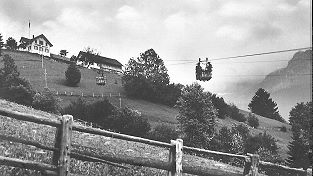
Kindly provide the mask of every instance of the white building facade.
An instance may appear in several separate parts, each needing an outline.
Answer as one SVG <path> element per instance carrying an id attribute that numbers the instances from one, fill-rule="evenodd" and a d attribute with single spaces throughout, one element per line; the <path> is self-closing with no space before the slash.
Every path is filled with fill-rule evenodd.
<path id="1" fill-rule="evenodd" d="M 34 37 L 34 35 L 32 39 L 30 39 L 23 37 L 20 39 L 20 43 L 21 43 L 19 46 L 20 50 L 27 51 L 32 53 L 36 53 L 41 55 L 41 54 L 45 56 L 50 56 L 50 48 L 53 46 L 49 40 L 42 34 L 41 35 Z"/>
<path id="2" fill-rule="evenodd" d="M 80 51 L 79 55 L 78 53 L 76 64 L 90 69 L 90 68 L 102 70 L 110 72 L 113 72 L 118 74 L 122 74 L 122 67 L 123 65 L 118 61 L 117 60 L 101 56 L 88 53 Z M 88 61 L 90 62 L 87 62 Z"/>

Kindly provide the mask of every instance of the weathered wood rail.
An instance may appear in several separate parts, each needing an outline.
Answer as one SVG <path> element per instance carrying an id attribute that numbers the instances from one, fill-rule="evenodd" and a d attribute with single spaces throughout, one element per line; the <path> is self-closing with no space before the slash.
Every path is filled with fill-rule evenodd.
<path id="1" fill-rule="evenodd" d="M 283 166 L 267 162 L 260 161 L 258 155 L 249 154 L 246 156 L 220 152 L 184 146 L 182 139 L 173 140 L 169 143 L 160 142 L 143 138 L 126 135 L 95 128 L 79 125 L 73 123 L 73 117 L 69 115 L 60 116 L 59 119 L 45 118 L 37 115 L 19 112 L 10 110 L 0 107 L 0 115 L 23 121 L 52 126 L 57 128 L 57 130 L 54 147 L 44 145 L 37 142 L 22 139 L 12 136 L 4 135 L 0 134 L 0 139 L 33 146 L 45 150 L 53 151 L 52 164 L 45 164 L 37 162 L 18 159 L 0 156 L 0 165 L 4 165 L 31 169 L 41 171 L 47 175 L 54 175 L 65 176 L 69 175 L 70 159 L 72 158 L 85 161 L 98 162 L 124 168 L 129 168 L 118 163 L 155 168 L 169 171 L 167 175 L 174 176 L 180 176 L 184 173 L 199 175 L 222 176 L 235 176 L 250 175 L 255 176 L 259 175 L 258 170 L 259 167 L 279 170 L 305 176 L 312 175 L 312 170 L 305 170 Z M 116 138 L 118 139 L 142 143 L 169 149 L 169 161 L 155 160 L 147 158 L 126 156 L 122 156 L 118 154 L 101 154 L 101 156 L 97 156 L 92 153 L 82 153 L 72 147 L 71 141 L 72 131 L 77 131 L 97 135 Z M 230 171 L 226 171 L 222 169 L 206 166 L 206 168 L 194 166 L 189 163 L 182 160 L 183 154 L 185 152 L 194 152 L 204 154 L 216 155 L 232 157 L 242 159 L 245 161 L 245 167 L 243 172 Z"/>

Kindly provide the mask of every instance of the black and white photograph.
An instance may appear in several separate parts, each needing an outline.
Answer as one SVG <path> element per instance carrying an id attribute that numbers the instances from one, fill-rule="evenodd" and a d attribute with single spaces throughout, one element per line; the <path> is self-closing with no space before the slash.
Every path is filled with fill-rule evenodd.
<path id="1" fill-rule="evenodd" d="M 312 0 L 99 0 L 0 0 L 0 176 L 218 176 L 311 176 L 313 161 L 312 70 Z"/>

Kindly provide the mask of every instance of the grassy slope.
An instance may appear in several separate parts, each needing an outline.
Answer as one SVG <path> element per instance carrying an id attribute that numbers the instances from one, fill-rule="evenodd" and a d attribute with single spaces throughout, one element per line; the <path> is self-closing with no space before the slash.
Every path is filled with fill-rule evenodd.
<path id="1" fill-rule="evenodd" d="M 60 90 L 70 92 L 96 92 L 100 93 L 105 92 L 121 92 L 121 82 L 117 86 L 112 82 L 107 85 L 102 87 L 96 85 L 94 80 L 96 75 L 94 71 L 86 69 L 81 69 L 82 75 L 82 79 L 79 87 L 73 88 L 68 87 L 62 84 L 64 80 L 64 71 L 68 68 L 66 64 L 50 61 L 45 59 L 45 63 L 47 67 L 48 77 L 49 87 L 53 90 Z M 142 100 L 135 100 L 126 98 L 122 98 L 122 106 L 127 106 L 133 109 L 139 110 L 145 118 L 146 118 L 154 125 L 160 122 L 166 122 L 175 125 L 177 122 L 176 117 L 178 113 L 176 109 Z M 4 53 L 10 54 L 16 62 L 21 73 L 21 76 L 28 78 L 31 82 L 33 87 L 40 90 L 43 84 L 40 72 L 41 68 L 40 56 L 23 52 L 15 52 L 5 51 Z M 280 148 L 279 152 L 283 158 L 286 158 L 287 146 L 291 138 L 290 126 L 277 121 L 259 116 L 257 116 L 260 122 L 260 126 L 256 129 L 251 128 L 250 130 L 254 135 L 265 131 L 273 136 L 277 141 L 277 143 Z M 229 119 L 218 119 L 218 127 L 226 126 L 230 127 L 234 124 L 239 124 L 239 122 Z M 71 97 L 67 97 L 61 96 L 62 102 L 61 101 L 62 107 L 64 107 L 77 98 Z M 119 98 L 113 97 L 108 99 L 117 106 L 119 106 Z M 279 127 L 286 126 L 287 128 L 287 132 L 281 132 Z M 248 116 L 248 112 L 244 111 L 240 112 Z"/>
<path id="2" fill-rule="evenodd" d="M 100 155 L 104 153 L 114 155 L 116 154 L 128 156 L 137 156 L 158 160 L 168 161 L 168 150 L 162 148 L 150 146 L 149 145 L 106 137 L 77 132 L 73 132 L 72 147 L 77 150 L 89 152 Z M 55 128 L 50 127 L 45 125 L 41 125 L 29 122 L 25 122 L 19 121 L 0 115 L 0 133 L 3 134 L 38 142 L 47 145 L 54 145 L 53 139 L 54 141 Z M 90 175 L 167 175 L 167 172 L 161 170 L 148 168 L 130 166 L 130 170 L 121 169 L 103 164 L 87 162 L 83 162 L 72 159 L 70 172 L 75 174 Z M 4 156 L 31 160 L 46 163 L 51 163 L 52 152 L 43 151 L 33 147 L 0 140 L 0 156 Z M 214 161 L 185 154 L 183 157 L 184 162 L 193 163 L 197 166 L 204 167 L 207 165 L 221 169 L 242 172 L 241 168 L 234 167 Z M 0 99 L 0 106 L 4 108 L 37 115 L 48 118 L 59 118 L 58 116 L 46 113 Z M 10 167 L 0 165 L 0 171 L 3 176 L 10 175 Z M 39 175 L 41 174 L 32 173 L 29 175 Z"/>
<path id="3" fill-rule="evenodd" d="M 121 81 L 120 76 L 116 75 L 117 74 L 106 73 L 107 80 L 107 84 L 104 86 L 98 86 L 95 82 L 95 77 L 99 75 L 94 71 L 89 69 L 81 68 L 80 69 L 82 76 L 80 83 L 78 87 L 69 87 L 64 85 L 65 81 L 65 72 L 67 69 L 68 65 L 64 63 L 60 63 L 50 59 L 48 57 L 44 57 L 44 66 L 47 71 L 47 78 L 48 86 L 51 90 L 56 91 L 63 92 L 72 92 L 76 94 L 87 93 L 91 94 L 94 92 L 95 94 L 108 93 L 117 93 L 122 91 L 121 86 Z M 3 54 L 8 54 L 14 59 L 19 71 L 20 71 L 22 77 L 23 77 L 30 81 L 34 89 L 41 91 L 45 85 L 44 78 L 44 69 L 42 69 L 41 57 L 37 54 L 34 54 L 26 52 L 14 52 L 6 50 L 3 50 Z M 115 85 L 115 79 L 118 82 Z"/>

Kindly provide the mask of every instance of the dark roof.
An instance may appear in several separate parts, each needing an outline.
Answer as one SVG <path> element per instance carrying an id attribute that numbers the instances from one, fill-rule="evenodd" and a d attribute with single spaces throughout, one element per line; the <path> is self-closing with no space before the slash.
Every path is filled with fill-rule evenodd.
<path id="1" fill-rule="evenodd" d="M 77 57 L 78 60 L 84 60 L 84 58 L 87 58 L 91 60 L 92 62 L 104 64 L 114 66 L 120 67 L 123 66 L 120 62 L 115 59 L 113 59 L 105 57 L 98 55 L 93 54 L 81 51 L 80 51 Z"/>
<path id="2" fill-rule="evenodd" d="M 20 42 L 31 43 L 38 38 L 44 38 L 46 41 L 50 46 L 51 48 L 53 46 L 49 40 L 42 34 L 40 35 L 39 35 L 33 38 L 34 39 L 30 39 L 23 37 L 21 37 Z"/>

